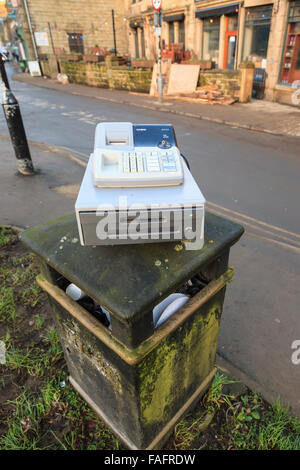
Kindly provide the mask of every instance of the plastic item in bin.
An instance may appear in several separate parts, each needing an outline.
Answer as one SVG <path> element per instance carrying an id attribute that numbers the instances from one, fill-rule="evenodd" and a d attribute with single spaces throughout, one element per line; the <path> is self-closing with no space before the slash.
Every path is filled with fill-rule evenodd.
<path id="1" fill-rule="evenodd" d="M 66 294 L 75 301 L 77 301 L 85 297 L 86 297 L 86 295 L 79 287 L 72 283 L 68 285 L 68 286 L 66 289 Z"/>
<path id="2" fill-rule="evenodd" d="M 95 303 L 93 299 L 87 296 L 79 287 L 74 284 L 69 284 L 66 290 L 66 294 L 89 312 L 103 324 L 111 330 L 110 319 L 110 315 L 108 311 L 102 306 Z"/>
<path id="3" fill-rule="evenodd" d="M 97 305 L 95 307 L 94 313 L 93 313 L 95 317 L 99 319 L 101 323 L 103 323 L 107 328 L 111 330 L 111 327 L 110 314 L 103 306 Z"/>
<path id="4" fill-rule="evenodd" d="M 156 328 L 166 321 L 166 320 L 185 304 L 191 298 L 185 294 L 179 293 L 174 293 L 169 295 L 169 296 L 157 305 L 153 310 L 153 318 L 154 328 Z"/>

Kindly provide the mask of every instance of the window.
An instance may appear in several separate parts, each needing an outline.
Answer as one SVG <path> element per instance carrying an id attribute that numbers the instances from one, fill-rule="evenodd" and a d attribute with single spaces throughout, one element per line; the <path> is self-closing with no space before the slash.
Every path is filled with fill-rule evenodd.
<path id="1" fill-rule="evenodd" d="M 175 40 L 174 29 L 174 22 L 170 22 L 169 25 L 169 44 L 174 44 Z"/>
<path id="2" fill-rule="evenodd" d="M 219 48 L 220 26 L 220 16 L 215 18 L 205 19 L 203 21 L 203 37 L 202 58 L 205 60 L 212 60 L 217 66 L 219 57 Z"/>
<path id="3" fill-rule="evenodd" d="M 183 48 L 184 48 L 185 42 L 185 27 L 184 20 L 180 21 L 179 21 L 178 25 L 179 31 L 178 30 L 179 40 L 179 44 L 183 44 Z"/>
<path id="4" fill-rule="evenodd" d="M 255 63 L 256 67 L 263 67 L 262 59 L 266 59 L 272 14 L 272 5 L 266 5 L 268 6 L 249 8 L 245 10 L 245 23 L 243 47 L 243 60 L 251 60 Z"/>
<path id="5" fill-rule="evenodd" d="M 288 19 L 286 37 L 283 52 L 280 80 L 282 84 L 291 84 L 295 81 L 300 79 L 300 1 L 291 1 L 289 8 Z"/>
<path id="6" fill-rule="evenodd" d="M 141 28 L 141 36 L 140 34 L 141 42 L 140 46 L 141 48 L 141 55 L 144 59 L 145 57 L 145 43 L 144 28 Z"/>
<path id="7" fill-rule="evenodd" d="M 133 33 L 134 34 L 135 46 L 135 57 L 138 58 L 140 57 L 139 50 L 139 45 L 137 29 L 135 29 Z"/>
<path id="8" fill-rule="evenodd" d="M 70 52 L 84 54 L 84 50 L 83 39 L 82 33 L 77 33 L 73 32 L 75 33 L 68 33 L 68 39 Z"/>
<path id="9" fill-rule="evenodd" d="M 236 14 L 226 17 L 228 18 L 227 29 L 227 31 L 236 31 L 238 28 L 238 15 Z"/>

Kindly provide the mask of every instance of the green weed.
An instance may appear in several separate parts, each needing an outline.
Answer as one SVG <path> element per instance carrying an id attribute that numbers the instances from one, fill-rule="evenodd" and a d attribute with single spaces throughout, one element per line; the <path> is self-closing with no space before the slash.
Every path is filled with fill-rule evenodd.
<path id="1" fill-rule="evenodd" d="M 215 408 L 220 409 L 221 405 L 225 403 L 229 406 L 231 406 L 231 397 L 223 392 L 223 389 L 225 385 L 236 383 L 236 381 L 230 379 L 225 375 L 221 373 L 217 372 L 207 393 L 205 397 L 205 402 L 208 407 L 213 409 Z"/>
<path id="2" fill-rule="evenodd" d="M 3 322 L 8 322 L 10 321 L 15 322 L 18 316 L 16 308 L 15 297 L 13 288 L 9 287 L 0 287 L 0 321 Z"/>
<path id="3" fill-rule="evenodd" d="M 14 230 L 10 228 L 4 227 L 0 227 L 0 249 L 4 246 L 11 244 L 17 240 L 17 232 Z"/>

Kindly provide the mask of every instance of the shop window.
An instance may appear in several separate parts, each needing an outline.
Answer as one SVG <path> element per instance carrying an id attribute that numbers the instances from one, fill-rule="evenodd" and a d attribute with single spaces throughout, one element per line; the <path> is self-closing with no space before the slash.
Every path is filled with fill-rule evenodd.
<path id="1" fill-rule="evenodd" d="M 140 58 L 139 49 L 139 45 L 137 29 L 135 29 L 133 34 L 134 34 L 135 50 L 135 56 L 136 58 Z"/>
<path id="2" fill-rule="evenodd" d="M 70 52 L 84 54 L 84 50 L 83 39 L 82 33 L 77 33 L 73 32 L 75 33 L 68 33 L 68 39 Z"/>
<path id="3" fill-rule="evenodd" d="M 228 33 L 230 31 L 234 31 L 238 29 L 238 16 L 237 14 L 233 14 L 235 15 L 228 16 L 228 20 L 227 29 Z"/>
<path id="4" fill-rule="evenodd" d="M 282 84 L 293 84 L 293 82 L 300 79 L 300 1 L 290 2 L 288 17 L 287 30 L 285 43 L 283 51 L 282 63 L 280 80 Z"/>
<path id="5" fill-rule="evenodd" d="M 266 5 L 268 6 L 249 8 L 245 10 L 245 22 L 243 46 L 243 52 L 242 56 L 243 60 L 251 60 L 255 65 L 257 67 L 265 68 L 265 61 L 267 54 L 268 45 L 272 13 L 272 5 Z"/>
<path id="6" fill-rule="evenodd" d="M 175 40 L 174 27 L 174 22 L 170 22 L 169 25 L 169 44 L 174 44 Z"/>
<path id="7" fill-rule="evenodd" d="M 183 44 L 183 48 L 184 47 L 185 41 L 185 29 L 184 20 L 180 21 L 179 20 L 178 26 L 179 44 Z"/>
<path id="8" fill-rule="evenodd" d="M 140 35 L 141 41 L 141 46 L 140 44 L 141 50 L 141 55 L 144 59 L 145 57 L 145 43 L 144 28 L 141 28 L 141 37 Z"/>
<path id="9" fill-rule="evenodd" d="M 203 41 L 202 58 L 205 60 L 210 60 L 214 62 L 217 67 L 217 63 L 218 65 L 219 51 L 220 27 L 220 18 L 203 19 Z"/>
<path id="10" fill-rule="evenodd" d="M 174 44 L 175 42 L 181 44 L 184 46 L 185 40 L 185 33 L 184 20 L 181 20 L 176 22 L 174 21 L 170 21 L 169 24 L 169 44 Z M 178 32 L 177 33 L 177 39 L 175 36 L 175 27 L 176 29 L 175 23 L 177 23 Z"/>

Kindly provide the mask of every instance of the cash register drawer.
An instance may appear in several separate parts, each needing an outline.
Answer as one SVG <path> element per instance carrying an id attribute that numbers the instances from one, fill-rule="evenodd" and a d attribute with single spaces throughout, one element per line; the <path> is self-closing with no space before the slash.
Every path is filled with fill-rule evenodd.
<path id="1" fill-rule="evenodd" d="M 98 215 L 96 211 L 87 211 L 79 212 L 79 217 L 85 246 L 86 245 L 104 245 L 118 243 L 134 243 L 157 242 L 188 239 L 192 238 L 189 234 L 191 231 L 203 234 L 204 212 L 204 206 L 196 206 L 198 207 L 154 210 L 135 210 L 107 212 Z M 105 233 L 105 239 L 100 239 L 96 233 Z"/>

